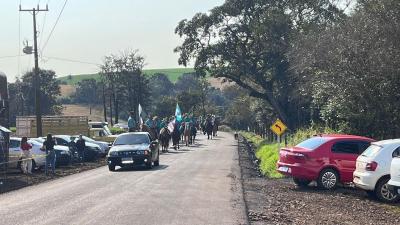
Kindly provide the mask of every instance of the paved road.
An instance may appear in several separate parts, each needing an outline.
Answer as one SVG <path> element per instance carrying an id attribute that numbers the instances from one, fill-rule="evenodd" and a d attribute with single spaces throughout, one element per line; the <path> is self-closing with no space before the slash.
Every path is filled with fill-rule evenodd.
<path id="1" fill-rule="evenodd" d="M 160 159 L 161 166 L 150 171 L 142 169 L 120 171 L 112 173 L 105 167 L 74 175 L 6 194 L 0 195 L 0 224 L 4 225 L 13 224 L 27 224 L 31 225 L 44 224 L 136 224 L 144 225 L 151 224 L 180 224 L 184 225 L 195 224 L 209 224 L 222 225 L 247 224 L 243 202 L 241 186 L 238 179 L 240 176 L 238 164 L 237 147 L 231 134 L 221 133 L 217 140 L 206 140 L 202 134 L 196 146 L 177 152 L 173 151 L 167 154 L 162 155 Z"/>

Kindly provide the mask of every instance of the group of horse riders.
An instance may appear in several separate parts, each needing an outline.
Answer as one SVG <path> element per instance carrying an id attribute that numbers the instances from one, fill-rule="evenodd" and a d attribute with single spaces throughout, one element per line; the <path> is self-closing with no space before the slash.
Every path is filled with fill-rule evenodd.
<path id="1" fill-rule="evenodd" d="M 180 141 L 183 140 L 184 144 L 187 146 L 194 144 L 195 140 L 198 130 L 202 130 L 203 134 L 208 136 L 208 139 L 212 139 L 214 135 L 217 136 L 219 121 L 218 117 L 210 114 L 205 117 L 200 116 L 198 119 L 192 115 L 185 114 L 179 119 L 174 116 L 170 118 L 159 119 L 157 116 L 151 117 L 150 115 L 144 123 L 137 124 L 134 119 L 134 112 L 130 112 L 132 113 L 128 119 L 128 126 L 129 132 L 140 131 L 148 132 L 152 137 L 154 139 L 158 139 L 162 147 L 162 152 L 167 152 L 169 147 L 170 141 L 172 138 L 173 148 L 176 150 L 180 148 Z"/>

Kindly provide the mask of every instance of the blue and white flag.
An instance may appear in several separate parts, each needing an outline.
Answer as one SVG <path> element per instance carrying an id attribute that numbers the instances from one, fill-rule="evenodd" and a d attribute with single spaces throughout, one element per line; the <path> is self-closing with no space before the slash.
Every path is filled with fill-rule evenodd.
<path id="1" fill-rule="evenodd" d="M 180 122 L 182 121 L 182 115 L 181 110 L 178 104 L 178 102 L 176 106 L 175 116 L 177 121 Z"/>

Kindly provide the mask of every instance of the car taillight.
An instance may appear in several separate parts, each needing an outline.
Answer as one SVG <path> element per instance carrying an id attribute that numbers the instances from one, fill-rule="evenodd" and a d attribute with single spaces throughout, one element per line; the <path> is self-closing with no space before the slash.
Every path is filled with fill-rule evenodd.
<path id="1" fill-rule="evenodd" d="M 378 163 L 374 161 L 373 162 L 367 163 L 366 166 L 366 170 L 369 171 L 375 171 L 378 165 Z"/>
<path id="2" fill-rule="evenodd" d="M 305 159 L 306 157 L 306 155 L 301 153 L 294 152 L 290 152 L 287 154 L 294 158 L 301 159 Z"/>

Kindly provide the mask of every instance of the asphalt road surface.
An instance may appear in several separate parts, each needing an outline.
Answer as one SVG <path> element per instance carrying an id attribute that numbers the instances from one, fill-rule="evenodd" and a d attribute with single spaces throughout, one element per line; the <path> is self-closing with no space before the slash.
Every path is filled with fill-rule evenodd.
<path id="1" fill-rule="evenodd" d="M 0 195 L 0 225 L 26 224 L 32 225 L 45 224 L 136 224 L 144 225 L 151 224 L 180 224 L 184 225 L 199 224 L 231 225 L 248 223 L 244 206 L 241 186 L 239 180 L 240 175 L 238 161 L 237 145 L 231 134 L 222 133 L 214 140 L 208 140 L 202 135 L 198 135 L 199 140 L 195 146 L 161 155 L 159 167 L 149 170 L 139 168 L 109 173 L 108 168 L 104 167 L 44 183 L 5 194 Z"/>

